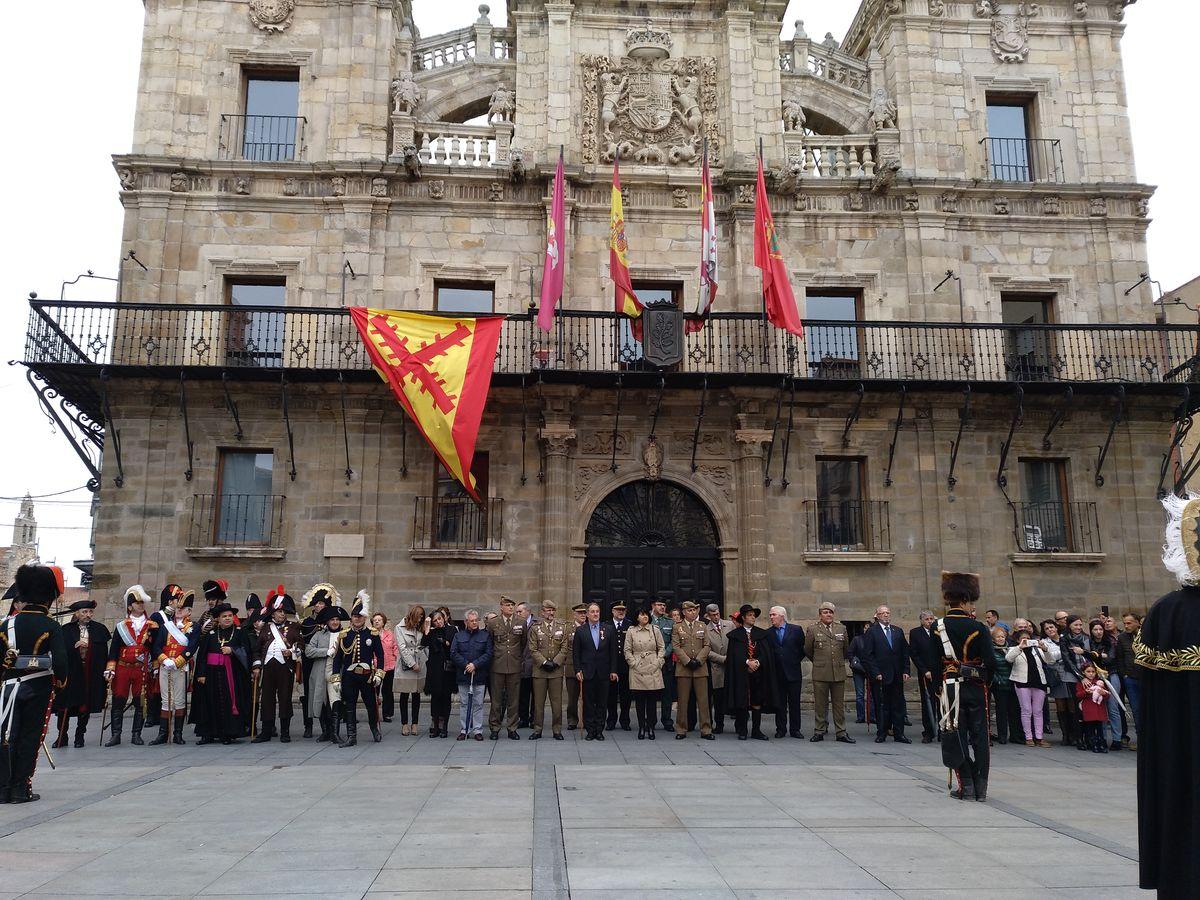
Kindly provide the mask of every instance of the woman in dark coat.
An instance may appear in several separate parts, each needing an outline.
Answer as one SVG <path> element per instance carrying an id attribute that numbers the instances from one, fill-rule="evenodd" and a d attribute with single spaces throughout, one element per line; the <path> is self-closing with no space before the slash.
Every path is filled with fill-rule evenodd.
<path id="1" fill-rule="evenodd" d="M 455 667 L 450 657 L 450 647 L 457 629 L 447 621 L 446 614 L 440 609 L 434 612 L 432 616 L 425 619 L 424 626 L 425 631 L 420 645 L 428 651 L 424 693 L 430 697 L 432 722 L 429 732 L 430 737 L 447 737 L 452 694 L 457 690 Z"/>
<path id="2" fill-rule="evenodd" d="M 737 626 L 729 633 L 726 667 L 726 695 L 728 707 L 734 711 L 738 740 L 747 740 L 747 718 L 752 721 L 749 737 L 759 740 L 768 739 L 761 729 L 762 713 L 773 713 L 778 703 L 774 657 L 770 637 L 767 631 L 754 625 L 761 610 L 745 603 L 733 618 Z"/>
<path id="3" fill-rule="evenodd" d="M 90 714 L 94 711 L 98 713 L 104 709 L 107 684 L 104 678 L 108 648 L 112 636 L 105 625 L 91 620 L 97 602 L 89 599 L 75 602 L 68 608 L 75 616 L 63 629 L 69 667 L 66 689 L 56 694 L 55 705 L 58 721 L 58 737 L 53 746 L 57 748 L 66 747 L 70 716 L 78 717 L 73 746 L 82 748 Z"/>

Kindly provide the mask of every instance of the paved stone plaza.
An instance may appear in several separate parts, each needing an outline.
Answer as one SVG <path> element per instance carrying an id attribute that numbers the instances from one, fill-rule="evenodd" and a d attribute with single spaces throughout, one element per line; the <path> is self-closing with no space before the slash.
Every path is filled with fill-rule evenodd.
<path id="1" fill-rule="evenodd" d="M 852 726 L 855 746 L 801 741 L 739 742 L 729 733 L 712 742 L 637 741 L 635 733 L 611 732 L 604 743 L 586 743 L 572 732 L 566 741 L 468 743 L 401 736 L 397 722 L 385 727 L 385 741 L 344 750 L 307 741 L 226 747 L 90 747 L 55 751 L 58 771 L 39 763 L 38 804 L 0 807 L 0 897 L 93 895 L 215 897 L 317 894 L 329 897 L 543 898 L 892 897 L 1013 897 L 1147 897 L 1136 889 L 1135 758 L 1131 752 L 1099 756 L 1070 749 L 995 748 L 990 803 L 955 803 L 944 796 L 945 774 L 934 746 L 875 745 L 862 726 Z"/>

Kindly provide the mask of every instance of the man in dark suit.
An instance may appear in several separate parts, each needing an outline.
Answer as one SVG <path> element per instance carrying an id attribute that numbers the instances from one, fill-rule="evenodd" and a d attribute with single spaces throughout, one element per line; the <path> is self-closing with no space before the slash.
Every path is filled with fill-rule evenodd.
<path id="1" fill-rule="evenodd" d="M 770 626 L 769 630 L 774 654 L 778 696 L 779 700 L 775 715 L 776 728 L 775 737 L 781 738 L 788 734 L 794 738 L 804 738 L 801 728 L 800 702 L 802 686 L 802 674 L 801 663 L 805 657 L 805 633 L 801 626 L 788 623 L 786 609 L 776 605 L 769 610 Z"/>
<path id="2" fill-rule="evenodd" d="M 604 732 L 609 684 L 617 680 L 616 657 L 617 640 L 610 622 L 600 620 L 601 610 L 599 603 L 591 603 L 588 607 L 586 621 L 576 629 L 572 639 L 572 653 L 574 669 L 583 695 L 585 740 L 605 740 Z"/>
<path id="3" fill-rule="evenodd" d="M 864 635 L 864 654 L 863 662 L 867 669 L 874 703 L 878 713 L 878 727 L 876 743 L 883 743 L 890 728 L 896 742 L 912 743 L 904 734 L 905 716 L 904 685 L 909 677 L 910 666 L 908 645 L 902 630 L 890 624 L 890 609 L 881 605 L 876 611 L 876 623 L 868 628 Z"/>
<path id="4" fill-rule="evenodd" d="M 608 731 L 614 730 L 619 722 L 622 730 L 631 731 L 630 710 L 632 699 L 629 688 L 629 667 L 624 655 L 624 642 L 630 623 L 626 616 L 626 606 L 624 602 L 619 601 L 611 607 L 611 625 L 613 632 L 615 647 L 614 652 L 616 660 L 615 667 L 616 678 L 609 691 L 607 701 L 607 719 L 606 726 Z"/>
<path id="5" fill-rule="evenodd" d="M 931 743 L 937 733 L 937 703 L 933 670 L 931 661 L 937 659 L 941 651 L 940 643 L 935 650 L 935 640 L 932 629 L 936 620 L 931 611 L 925 610 L 920 613 L 920 625 L 912 629 L 909 634 L 909 655 L 918 677 L 922 719 L 922 743 Z M 940 668 L 938 674 L 940 683 Z"/>

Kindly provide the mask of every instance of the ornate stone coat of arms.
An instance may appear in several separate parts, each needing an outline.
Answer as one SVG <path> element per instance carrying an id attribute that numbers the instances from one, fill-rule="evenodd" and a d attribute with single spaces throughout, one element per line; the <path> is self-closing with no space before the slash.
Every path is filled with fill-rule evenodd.
<path id="1" fill-rule="evenodd" d="M 711 57 L 669 58 L 673 40 L 668 31 L 649 26 L 629 30 L 626 39 L 627 56 L 620 59 L 596 55 L 583 55 L 583 153 L 585 162 L 611 162 L 619 152 L 621 159 L 652 165 L 688 165 L 698 162 L 706 137 L 711 163 L 719 164 L 721 147 L 717 125 L 716 61 Z"/>
<path id="2" fill-rule="evenodd" d="M 1029 20 L 1039 14 L 1040 9 L 1038 3 L 1027 3 L 1021 2 L 1013 12 L 1002 12 L 998 4 L 988 3 L 980 3 L 978 13 L 990 16 L 992 29 L 990 42 L 993 53 L 999 61 L 1009 63 L 1020 63 L 1025 61 L 1029 52 Z"/>
<path id="3" fill-rule="evenodd" d="M 295 0 L 249 0 L 249 12 L 251 20 L 256 27 L 269 32 L 281 32 L 290 26 L 295 7 Z"/>

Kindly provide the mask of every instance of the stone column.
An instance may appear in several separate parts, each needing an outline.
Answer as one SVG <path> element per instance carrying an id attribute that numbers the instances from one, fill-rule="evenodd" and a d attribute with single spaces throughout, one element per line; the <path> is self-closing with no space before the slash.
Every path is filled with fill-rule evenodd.
<path id="1" fill-rule="evenodd" d="M 513 123 L 508 121 L 499 121 L 494 124 L 496 139 L 496 157 L 493 165 L 500 167 L 510 166 L 510 151 L 515 127 Z"/>
<path id="2" fill-rule="evenodd" d="M 476 46 L 475 57 L 477 61 L 487 61 L 493 58 L 493 26 L 489 19 L 490 7 L 484 3 L 478 6 L 479 17 L 473 25 Z"/>
<path id="3" fill-rule="evenodd" d="M 793 64 L 793 72 L 797 74 L 805 74 L 808 70 L 808 59 L 810 42 L 804 28 L 803 20 L 796 20 L 794 34 L 792 42 Z"/>
<path id="4" fill-rule="evenodd" d="M 573 108 L 571 91 L 572 79 L 572 46 L 571 23 L 573 4 L 569 2 L 546 2 L 545 7 L 548 25 L 546 78 L 547 84 L 546 117 L 546 147 L 567 146 L 569 155 L 575 143 L 576 112 Z"/>
<path id="5" fill-rule="evenodd" d="M 748 9 L 729 9 L 725 15 L 725 50 L 728 67 L 729 100 L 725 150 L 723 164 L 727 169 L 732 167 L 750 169 L 754 168 L 758 145 L 759 125 L 755 120 L 755 92 L 757 88 L 753 65 L 754 43 L 752 39 L 753 13 Z"/>
<path id="6" fill-rule="evenodd" d="M 538 434 L 545 447 L 545 475 L 543 489 L 543 532 L 541 570 L 541 601 L 552 601 L 561 607 L 567 594 L 567 579 L 570 526 L 568 500 L 571 446 L 577 434 L 568 423 L 549 421 Z"/>
<path id="7" fill-rule="evenodd" d="M 399 113 L 393 112 L 391 116 L 392 138 L 392 148 L 390 162 L 402 162 L 404 158 L 404 149 L 409 146 L 416 146 L 415 133 L 415 116 L 410 113 Z"/>
<path id="8" fill-rule="evenodd" d="M 765 609 L 769 604 L 769 578 L 766 541 L 766 495 L 763 471 L 763 445 L 771 440 L 771 432 L 765 429 L 742 427 L 735 432 L 735 466 L 740 536 L 741 581 L 744 600 Z"/>

